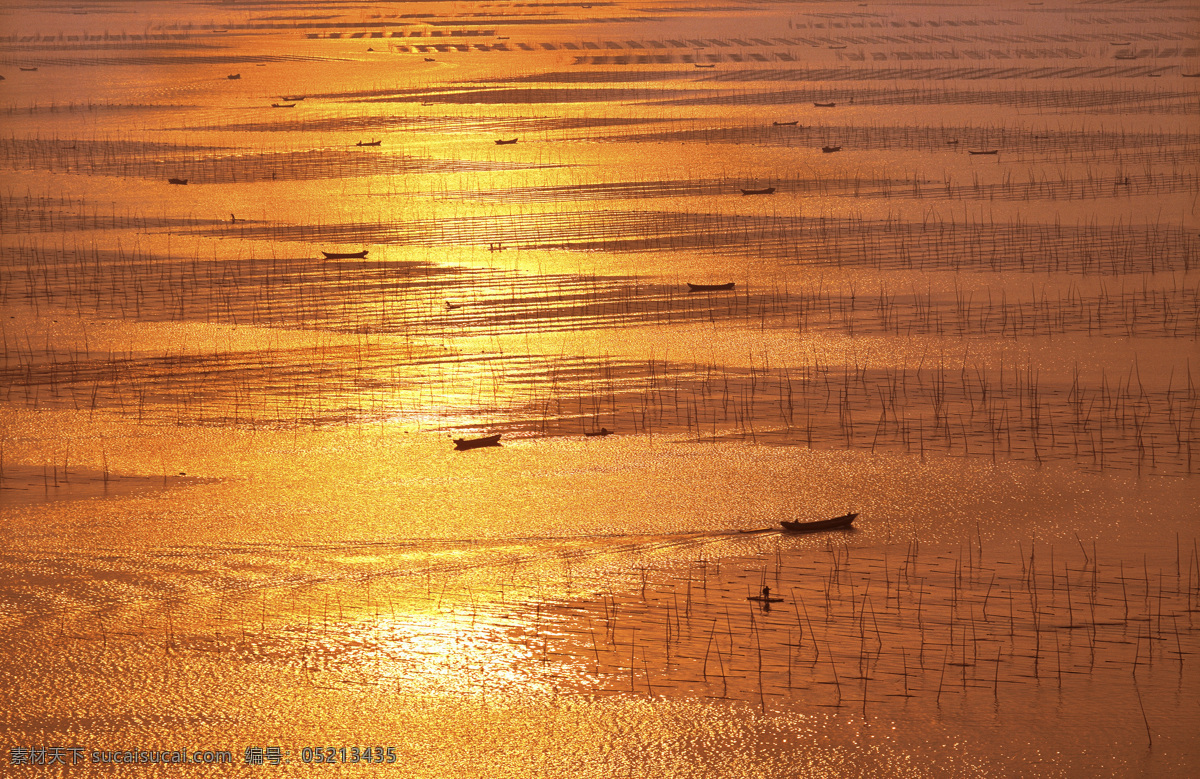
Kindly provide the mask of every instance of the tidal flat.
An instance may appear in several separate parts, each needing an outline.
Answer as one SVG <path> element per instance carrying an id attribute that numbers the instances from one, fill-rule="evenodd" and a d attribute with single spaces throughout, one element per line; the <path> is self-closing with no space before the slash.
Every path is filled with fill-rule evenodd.
<path id="1" fill-rule="evenodd" d="M 1200 211 L 1200 15 L 1190 3 L 557 3 L 114 3 L 25 3 L 0 8 L 0 627 L 0 772 L 65 775 L 394 773 L 414 777 L 1194 776 L 1200 773 Z M 125 750 L 212 753 L 180 768 L 108 761 Z M 851 529 L 786 534 L 779 522 L 827 519 L 856 512 Z M 499 446 L 454 445 L 499 434 Z"/>

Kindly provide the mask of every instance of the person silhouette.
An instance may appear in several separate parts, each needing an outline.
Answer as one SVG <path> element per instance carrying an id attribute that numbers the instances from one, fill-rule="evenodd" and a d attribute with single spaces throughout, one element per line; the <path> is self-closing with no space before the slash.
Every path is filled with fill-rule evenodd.
<path id="1" fill-rule="evenodd" d="M 762 597 L 765 599 L 770 597 L 770 590 L 769 586 L 764 585 L 762 588 Z"/>

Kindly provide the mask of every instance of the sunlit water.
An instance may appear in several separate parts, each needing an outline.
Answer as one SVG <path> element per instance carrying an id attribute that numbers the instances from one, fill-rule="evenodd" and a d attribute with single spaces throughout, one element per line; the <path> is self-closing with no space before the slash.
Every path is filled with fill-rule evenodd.
<path id="1" fill-rule="evenodd" d="M 1194 775 L 1200 587 L 1196 345 L 1198 300 L 1196 13 L 1160 5 L 1058 8 L 1012 6 L 866 7 L 410 6 L 349 11 L 332 7 L 48 6 L 6 10 L 0 63 L 3 380 L 0 384 L 0 617 L 5 627 L 2 765 L 15 772 L 13 748 L 84 748 L 76 774 L 143 774 L 145 766 L 92 766 L 92 750 L 230 750 L 228 773 L 313 773 L 314 748 L 395 748 L 392 770 L 415 776 Z M 854 530 L 807 535 L 777 533 L 779 519 L 819 519 L 858 511 Z M 279 747 L 285 766 L 253 769 L 245 749 Z M 450 440 L 497 433 L 503 445 L 458 453 Z M 747 601 L 767 586 L 778 602 Z"/>

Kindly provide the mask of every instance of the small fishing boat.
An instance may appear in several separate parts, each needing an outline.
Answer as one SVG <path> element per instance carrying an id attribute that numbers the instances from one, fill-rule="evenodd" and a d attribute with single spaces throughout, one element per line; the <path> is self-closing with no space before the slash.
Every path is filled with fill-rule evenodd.
<path id="1" fill-rule="evenodd" d="M 775 193 L 775 187 L 768 187 L 761 189 L 741 189 L 742 195 L 770 195 Z"/>
<path id="2" fill-rule="evenodd" d="M 780 603 L 784 601 L 784 598 L 778 597 L 757 595 L 755 596 L 748 596 L 747 600 L 765 604 Z"/>
<path id="3" fill-rule="evenodd" d="M 355 144 L 357 147 L 376 147 L 381 145 L 381 140 L 373 140 L 369 142 L 360 141 Z"/>
<path id="4" fill-rule="evenodd" d="M 831 153 L 838 152 L 842 150 L 842 146 L 823 146 L 821 150 L 824 153 Z"/>
<path id="5" fill-rule="evenodd" d="M 240 74 L 232 74 L 227 76 L 228 81 L 229 80 L 238 80 L 241 78 Z"/>
<path id="6" fill-rule="evenodd" d="M 435 58 L 429 57 L 425 57 L 424 60 L 426 62 L 435 62 L 436 60 Z"/>
<path id="7" fill-rule="evenodd" d="M 306 96 L 302 95 L 295 96 L 281 96 L 280 99 L 285 102 L 296 102 L 303 101 Z"/>
<path id="8" fill-rule="evenodd" d="M 365 258 L 369 250 L 361 250 L 363 251 L 350 253 L 322 252 L 326 259 L 332 260 L 335 259 L 358 259 Z"/>
<path id="9" fill-rule="evenodd" d="M 788 521 L 781 521 L 784 532 L 814 532 L 849 527 L 858 515 L 857 513 L 849 513 L 844 515 L 830 519 L 806 522 Z"/>
<path id="10" fill-rule="evenodd" d="M 832 45 L 828 46 L 829 49 L 834 50 L 846 49 L 847 45 L 842 44 L 844 45 Z"/>
<path id="11" fill-rule="evenodd" d="M 1196 73 L 1181 73 L 1181 77 L 1194 78 L 1200 78 L 1200 72 Z"/>
<path id="12" fill-rule="evenodd" d="M 998 149 L 991 150 L 968 150 L 968 154 L 973 155 L 998 155 Z"/>
<path id="13" fill-rule="evenodd" d="M 270 107 L 277 108 L 294 108 L 296 104 L 294 103 L 273 103 Z"/>
<path id="14" fill-rule="evenodd" d="M 614 431 L 610 431 L 602 427 L 599 431 L 591 432 L 585 432 L 585 437 L 602 437 L 610 435 Z"/>
<path id="15" fill-rule="evenodd" d="M 453 303 L 447 300 L 445 303 L 446 310 L 456 310 L 462 308 L 463 304 L 461 303 Z"/>
<path id="16" fill-rule="evenodd" d="M 494 434 L 496 435 L 473 439 L 454 439 L 455 449 L 460 451 L 483 447 L 498 446 L 502 434 Z"/>
<path id="17" fill-rule="evenodd" d="M 687 283 L 690 292 L 705 291 L 721 291 L 734 289 L 735 282 L 720 284 L 699 284 Z"/>
<path id="18" fill-rule="evenodd" d="M 188 183 L 188 179 L 172 178 L 168 178 L 168 183 L 176 185 L 185 185 Z"/>
<path id="19" fill-rule="evenodd" d="M 794 121 L 784 122 L 774 121 L 773 126 L 798 126 L 798 120 Z"/>
<path id="20" fill-rule="evenodd" d="M 513 138 L 511 139 L 501 139 L 495 140 L 495 145 L 512 145 L 518 143 L 518 138 Z"/>
<path id="21" fill-rule="evenodd" d="M 702 64 L 696 63 L 694 66 L 697 68 L 715 68 L 715 64 Z"/>
<path id="22" fill-rule="evenodd" d="M 814 102 L 814 107 L 822 107 L 831 108 L 836 106 L 836 102 L 822 103 L 818 102 Z"/>
<path id="23" fill-rule="evenodd" d="M 28 67 L 30 68 L 23 67 L 19 67 L 19 70 L 28 72 L 37 71 L 39 67 Z"/>

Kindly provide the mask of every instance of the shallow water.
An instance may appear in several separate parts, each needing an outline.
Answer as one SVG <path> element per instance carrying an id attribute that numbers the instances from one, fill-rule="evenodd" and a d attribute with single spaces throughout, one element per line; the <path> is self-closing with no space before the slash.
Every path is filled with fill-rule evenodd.
<path id="1" fill-rule="evenodd" d="M 353 10 L 284 4 L 243 9 L 142 3 L 98 8 L 57 5 L 3 10 L 0 264 L 0 619 L 6 628 L 0 761 L 17 772 L 15 747 L 84 748 L 76 773 L 136 775 L 152 768 L 93 764 L 92 750 L 229 750 L 228 774 L 252 773 L 247 747 L 280 747 L 284 774 L 360 772 L 353 747 L 395 747 L 396 767 L 414 776 L 1195 775 L 1199 584 L 1197 392 L 1197 80 L 1196 14 L 1186 8 L 888 7 L 513 6 Z M 780 519 L 816 519 L 858 511 L 854 530 L 794 536 L 773 531 Z M 497 434 L 502 446 L 457 453 L 449 439 Z M 766 610 L 745 599 L 766 585 L 783 600 Z M 314 766 L 316 747 L 334 747 L 333 765 Z M 731 283 L 732 291 L 689 292 L 687 285 Z M 316 259 L 366 249 L 366 258 Z"/>

